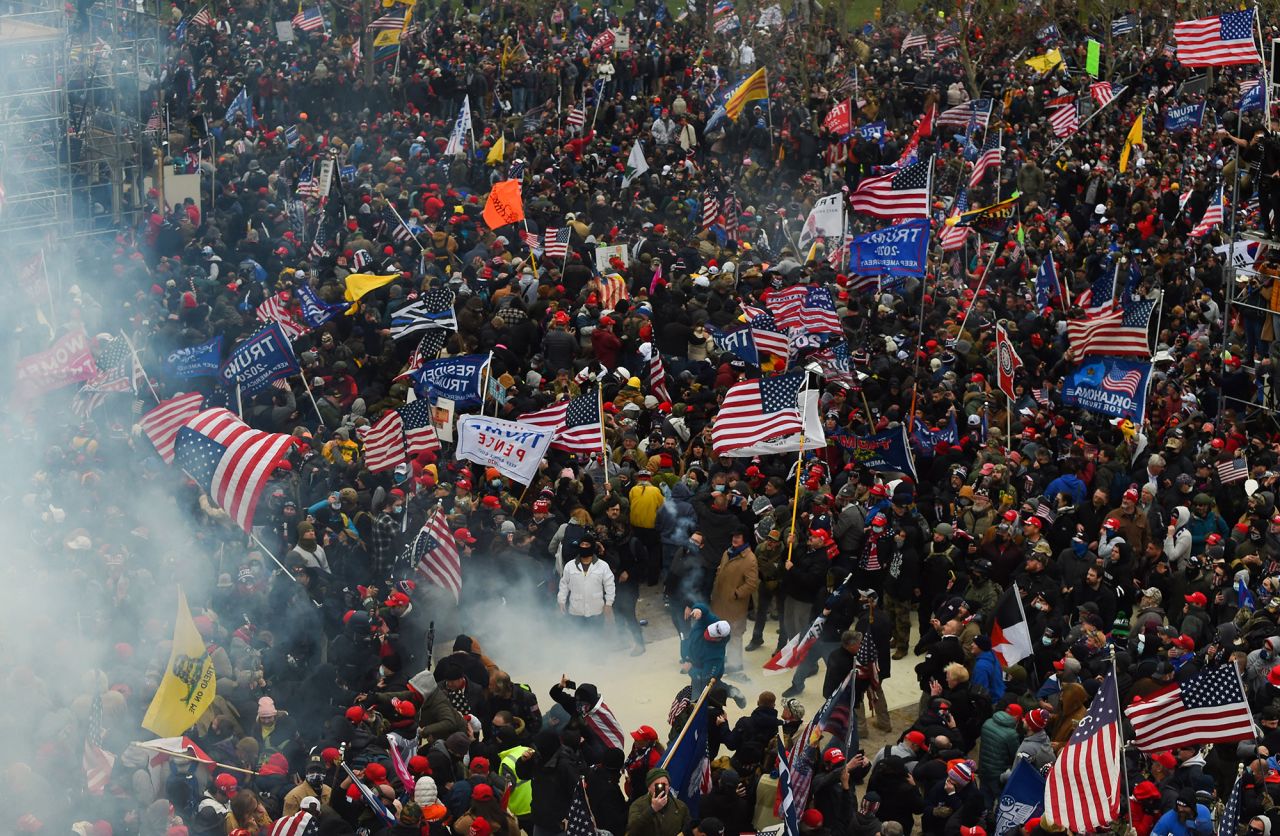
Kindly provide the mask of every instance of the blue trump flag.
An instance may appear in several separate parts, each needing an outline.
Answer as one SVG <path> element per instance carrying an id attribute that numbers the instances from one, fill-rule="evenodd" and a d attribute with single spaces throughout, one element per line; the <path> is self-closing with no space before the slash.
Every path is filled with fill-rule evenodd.
<path id="1" fill-rule="evenodd" d="M 697 816 L 702 795 L 711 789 L 709 750 L 709 709 L 705 692 L 700 696 L 694 711 L 688 719 L 677 743 L 668 750 L 661 764 L 662 768 L 668 770 L 671 793 L 686 804 L 692 816 Z"/>
<path id="2" fill-rule="evenodd" d="M 760 366 L 759 353 L 750 325 L 723 331 L 713 328 L 709 329 L 717 349 L 722 352 L 729 352 L 750 365 Z"/>
<path id="3" fill-rule="evenodd" d="M 888 125 L 883 121 L 878 121 L 861 125 L 854 128 L 854 133 L 858 134 L 864 140 L 883 144 L 885 133 Z"/>
<path id="4" fill-rule="evenodd" d="M 855 237 L 851 240 L 849 270 L 856 275 L 924 276 L 930 229 L 929 219 L 917 219 Z"/>
<path id="5" fill-rule="evenodd" d="M 1166 131 L 1174 132 L 1188 129 L 1199 126 L 1202 121 L 1205 106 L 1203 102 L 1198 104 L 1182 105 L 1171 105 L 1165 112 L 1164 126 Z"/>
<path id="6" fill-rule="evenodd" d="M 1238 578 L 1236 582 L 1237 604 L 1237 608 L 1247 608 L 1252 611 L 1256 611 L 1257 607 L 1256 601 L 1252 593 L 1247 587 L 1243 578 Z"/>
<path id="7" fill-rule="evenodd" d="M 841 446 L 850 451 L 853 460 L 867 469 L 877 471 L 899 472 L 909 475 L 913 481 L 918 481 L 913 457 L 909 446 L 906 426 L 899 427 L 869 436 L 837 436 L 836 439 Z"/>
<path id="8" fill-rule="evenodd" d="M 453 399 L 457 403 L 479 403 L 482 399 L 482 373 L 488 361 L 488 355 L 475 354 L 429 361 L 411 375 L 415 384 L 415 391 L 418 395 L 432 400 L 442 397 Z"/>
<path id="9" fill-rule="evenodd" d="M 1062 403 L 1104 415 L 1129 419 L 1140 423 L 1144 415 L 1151 367 L 1151 362 L 1101 356 L 1091 358 L 1066 377 L 1062 391 Z"/>
<path id="10" fill-rule="evenodd" d="M 927 457 L 932 457 L 937 444 L 941 442 L 953 445 L 959 444 L 959 433 L 954 410 L 950 416 L 948 424 L 937 430 L 932 430 L 924 426 L 917 420 L 913 420 L 912 430 L 910 434 L 911 441 L 916 450 Z"/>
<path id="11" fill-rule="evenodd" d="M 1038 270 L 1035 284 L 1036 306 L 1042 312 L 1051 305 L 1054 299 L 1063 297 L 1058 275 L 1051 255 L 1046 255 Z"/>
<path id="12" fill-rule="evenodd" d="M 165 371 L 171 376 L 184 379 L 201 376 L 217 374 L 221 363 L 222 335 L 217 336 L 198 345 L 178 349 L 167 356 L 164 363 Z"/>
<path id="13" fill-rule="evenodd" d="M 313 328 L 317 328 L 329 321 L 345 313 L 349 306 L 347 302 L 336 304 L 326 303 L 320 299 L 315 290 L 305 283 L 295 288 L 295 293 L 301 304 L 303 318 L 307 325 Z"/>
<path id="14" fill-rule="evenodd" d="M 992 831 L 993 836 L 1007 833 L 1012 830 L 1020 830 L 1027 821 L 1038 815 L 1042 811 L 1046 780 L 1031 764 L 1026 758 L 1019 758 L 1015 763 L 1009 778 L 1001 792 L 995 811 L 995 825 Z"/>
<path id="15" fill-rule="evenodd" d="M 276 380 L 299 373 L 300 369 L 289 341 L 278 323 L 273 322 L 236 346 L 220 369 L 220 376 L 225 386 L 232 387 L 239 385 L 246 394 L 254 394 Z"/>
<path id="16" fill-rule="evenodd" d="M 1255 82 L 1241 97 L 1239 102 L 1238 109 L 1242 113 L 1254 110 L 1261 110 L 1264 106 L 1264 90 L 1261 82 Z"/>

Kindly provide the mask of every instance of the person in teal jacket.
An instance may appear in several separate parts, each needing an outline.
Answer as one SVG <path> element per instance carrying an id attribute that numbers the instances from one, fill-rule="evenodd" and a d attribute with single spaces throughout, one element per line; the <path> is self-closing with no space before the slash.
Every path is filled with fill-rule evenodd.
<path id="1" fill-rule="evenodd" d="M 707 603 L 699 602 L 691 605 L 685 615 L 691 628 L 681 644 L 681 670 L 690 676 L 692 692 L 695 696 L 700 694 L 711 678 L 723 678 L 728 637 L 730 632 L 729 624 L 716 616 Z"/>
<path id="2" fill-rule="evenodd" d="M 973 640 L 978 651 L 971 677 L 971 683 L 985 688 L 990 695 L 992 704 L 998 703 L 1005 693 L 1006 688 L 1000 662 L 993 650 L 989 636 L 980 633 Z"/>
<path id="3" fill-rule="evenodd" d="M 982 726 L 978 768 L 979 782 L 988 806 L 992 805 L 999 796 L 1002 774 L 1013 766 L 1021 740 L 1017 730 L 1017 719 L 1003 709 L 994 713 Z"/>

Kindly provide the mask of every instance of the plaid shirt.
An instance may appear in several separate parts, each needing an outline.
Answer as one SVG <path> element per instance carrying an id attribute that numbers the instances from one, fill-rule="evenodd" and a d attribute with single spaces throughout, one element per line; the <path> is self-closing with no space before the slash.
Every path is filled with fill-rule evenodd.
<path id="1" fill-rule="evenodd" d="M 398 520 L 391 514 L 385 512 L 374 518 L 369 544 L 372 558 L 380 569 L 387 568 L 396 557 L 396 545 L 401 526 Z"/>

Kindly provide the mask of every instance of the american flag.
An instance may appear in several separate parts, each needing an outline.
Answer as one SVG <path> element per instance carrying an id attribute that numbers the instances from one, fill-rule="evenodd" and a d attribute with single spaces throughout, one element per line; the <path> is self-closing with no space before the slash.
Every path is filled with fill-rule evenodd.
<path id="1" fill-rule="evenodd" d="M 1246 479 L 1249 471 L 1247 461 L 1242 458 L 1232 458 L 1225 461 L 1219 462 L 1216 467 L 1220 483 L 1225 484 Z"/>
<path id="2" fill-rule="evenodd" d="M 352 256 L 352 267 L 357 272 L 363 271 L 365 267 L 372 263 L 372 257 L 367 249 L 362 248 L 355 251 Z"/>
<path id="3" fill-rule="evenodd" d="M 1138 387 L 1141 385 L 1144 376 L 1142 371 L 1135 369 L 1119 374 L 1114 370 L 1105 375 L 1100 385 L 1104 390 L 1125 394 L 1131 398 L 1136 397 Z"/>
<path id="4" fill-rule="evenodd" d="M 788 335 L 778 326 L 774 317 L 768 310 L 761 309 L 743 304 L 743 310 L 747 323 L 752 328 L 752 337 L 755 342 L 757 350 L 782 357 L 788 357 L 790 353 L 790 340 Z"/>
<path id="5" fill-rule="evenodd" d="M 1046 784 L 1044 807 L 1046 816 L 1055 824 L 1077 833 L 1088 833 L 1110 824 L 1116 817 L 1120 800 L 1121 736 L 1118 688 L 1114 672 L 1109 672 L 1103 681 L 1086 716 L 1079 723 L 1051 769 Z"/>
<path id="6" fill-rule="evenodd" d="M 1056 520 L 1056 512 L 1045 497 L 1039 497 L 1034 515 L 1049 524 L 1053 524 Z"/>
<path id="7" fill-rule="evenodd" d="M 1150 355 L 1147 332 L 1149 319 L 1156 303 L 1154 300 L 1131 300 L 1126 298 L 1119 309 L 1080 320 L 1069 320 L 1067 324 L 1068 338 L 1076 356 L 1099 354 L 1114 356 L 1136 356 L 1145 357 Z"/>
<path id="8" fill-rule="evenodd" d="M 409 561 L 428 582 L 451 592 L 457 602 L 460 597 L 462 582 L 460 558 L 454 534 L 448 527 L 446 517 L 442 509 L 436 508 L 408 549 Z"/>
<path id="9" fill-rule="evenodd" d="M 521 240 L 530 251 L 537 257 L 541 257 L 544 252 L 541 236 L 536 233 L 527 230 L 521 229 L 518 231 Z"/>
<path id="10" fill-rule="evenodd" d="M 296 194 L 300 197 L 320 198 L 319 185 L 319 180 L 313 176 L 313 166 L 309 164 L 300 171 L 296 190 Z"/>
<path id="11" fill-rule="evenodd" d="M 1032 397 L 1035 402 L 1045 407 L 1051 407 L 1051 402 L 1048 396 L 1048 391 L 1044 388 L 1036 388 L 1031 390 Z"/>
<path id="12" fill-rule="evenodd" d="M 735 450 L 778 437 L 803 432 L 803 423 L 798 401 L 798 393 L 804 381 L 803 373 L 790 373 L 783 375 L 739 382 L 729 389 L 712 424 L 712 444 L 717 455 L 726 455 Z"/>
<path id="13" fill-rule="evenodd" d="M 1218 836 L 1236 836 L 1239 825 L 1241 809 L 1241 797 L 1244 784 L 1244 773 L 1242 772 L 1237 778 L 1226 802 L 1223 809 L 1217 832 Z"/>
<path id="14" fill-rule="evenodd" d="M 568 128 L 573 129 L 582 128 L 585 124 L 585 110 L 576 106 L 570 106 L 567 111 L 566 116 L 566 124 Z"/>
<path id="15" fill-rule="evenodd" d="M 849 210 L 879 217 L 908 219 L 929 217 L 932 159 L 926 159 L 893 173 L 863 179 L 850 196 Z"/>
<path id="16" fill-rule="evenodd" d="M 403 8 L 377 18 L 365 28 L 372 31 L 401 31 L 404 27 L 404 18 L 405 12 Z"/>
<path id="17" fill-rule="evenodd" d="M 309 256 L 314 259 L 324 258 L 328 251 L 328 242 L 331 234 L 330 229 L 330 219 L 327 211 L 322 210 L 318 219 L 314 237 L 308 252 Z"/>
<path id="18" fill-rule="evenodd" d="M 724 221 L 726 234 L 729 240 L 737 240 L 737 233 L 741 212 L 739 200 L 733 191 L 722 198 L 721 211 Z"/>
<path id="19" fill-rule="evenodd" d="M 299 812 L 279 819 L 272 825 L 269 836 L 315 836 L 319 831 L 319 820 L 309 811 L 303 810 Z"/>
<path id="20" fill-rule="evenodd" d="M 1177 22 L 1175 26 L 1176 58 L 1183 65 L 1190 67 L 1219 66 L 1260 63 L 1261 59 L 1254 40 L 1254 10 L 1248 9 L 1194 20 Z"/>
<path id="21" fill-rule="evenodd" d="M 625 278 L 618 274 L 600 275 L 601 293 L 601 310 L 616 310 L 618 303 L 623 300 L 629 298 L 627 283 Z"/>
<path id="22" fill-rule="evenodd" d="M 393 241 L 399 244 L 404 244 L 414 239 L 413 233 L 390 205 L 383 208 L 382 225 L 383 229 L 390 232 Z"/>
<path id="23" fill-rule="evenodd" d="M 975 188 L 981 182 L 988 169 L 992 167 L 999 168 L 1001 161 L 1003 148 L 1002 143 L 1002 132 L 998 131 L 996 134 L 987 136 L 980 155 L 975 162 L 969 180 L 969 188 Z"/>
<path id="24" fill-rule="evenodd" d="M 1079 130 L 1078 108 L 1074 99 L 1070 102 L 1056 107 L 1050 112 L 1049 121 L 1055 137 L 1062 138 L 1069 137 Z"/>
<path id="25" fill-rule="evenodd" d="M 1105 107 L 1114 99 L 1116 92 L 1110 82 L 1105 81 L 1101 81 L 1090 84 L 1089 92 L 1092 99 L 1101 107 Z"/>
<path id="26" fill-rule="evenodd" d="M 278 322 L 289 341 L 293 341 L 308 333 L 310 329 L 303 323 L 296 320 L 289 306 L 289 293 L 281 291 L 268 297 L 256 310 L 256 318 L 263 323 Z"/>
<path id="27" fill-rule="evenodd" d="M 599 410 L 599 396 L 594 390 L 569 400 L 565 400 L 545 409 L 519 416 L 518 421 L 554 431 L 555 437 L 552 444 L 554 448 L 571 452 L 593 453 L 600 451 L 602 445 L 603 427 Z"/>
<path id="28" fill-rule="evenodd" d="M 417 400 L 402 407 L 388 411 L 371 427 L 362 436 L 365 464 L 372 473 L 393 468 L 422 452 L 440 450 L 441 446 L 431 419 L 430 404 L 427 400 Z"/>
<path id="29" fill-rule="evenodd" d="M 1137 13 L 1129 13 L 1113 19 L 1111 22 L 1111 32 L 1113 37 L 1123 35 L 1136 30 L 1139 22 Z"/>
<path id="30" fill-rule="evenodd" d="M 1201 219 L 1189 233 L 1191 237 L 1199 238 L 1207 234 L 1215 227 L 1223 223 L 1224 218 L 1223 199 L 1223 191 L 1221 186 L 1207 207 Z"/>
<path id="31" fill-rule="evenodd" d="M 84 745 L 82 764 L 85 774 L 88 792 L 92 795 L 98 796 L 102 795 L 115 762 L 115 756 L 102 748 L 103 737 L 102 718 L 102 695 L 96 689 L 92 699 Z"/>
<path id="32" fill-rule="evenodd" d="M 442 345 L 435 346 L 433 351 L 429 342 L 433 334 L 444 334 L 438 330 L 433 330 L 425 333 L 411 353 L 405 368 L 395 379 L 399 380 L 408 377 L 420 369 L 427 360 L 435 359 Z"/>
<path id="33" fill-rule="evenodd" d="M 680 717 L 693 703 L 694 696 L 690 685 L 686 685 L 677 692 L 669 708 L 668 717 L 668 726 L 675 726 Z"/>
<path id="34" fill-rule="evenodd" d="M 564 259 L 568 253 L 572 230 L 568 227 L 562 228 L 549 228 L 544 230 L 542 238 L 542 247 L 547 258 L 554 258 Z"/>
<path id="35" fill-rule="evenodd" d="M 959 39 L 957 31 L 952 27 L 937 34 L 935 38 L 935 45 L 938 51 L 942 51 L 950 47 L 959 46 Z"/>
<path id="36" fill-rule="evenodd" d="M 1105 263 L 1098 276 L 1087 290 L 1081 293 L 1076 303 L 1085 308 L 1086 314 L 1094 314 L 1115 309 L 1116 305 L 1114 298 L 1114 286 L 1116 279 L 1116 273 L 1109 263 Z"/>
<path id="37" fill-rule="evenodd" d="M 709 192 L 704 194 L 702 205 L 700 221 L 700 229 L 704 230 L 709 228 L 717 222 L 720 208 L 720 202 L 714 195 Z"/>
<path id="38" fill-rule="evenodd" d="M 968 127 L 972 124 L 985 129 L 988 125 L 993 109 L 993 99 L 984 98 L 972 100 L 964 104 L 945 110 L 938 114 L 935 124 L 939 126 L 949 125 L 954 126 Z"/>
<path id="39" fill-rule="evenodd" d="M 1239 674 L 1233 664 L 1228 663 L 1209 669 L 1145 698 L 1124 710 L 1134 730 L 1136 743 L 1142 750 L 1150 752 L 1180 748 L 1186 746 L 1198 747 L 1212 743 L 1224 743 L 1254 738 L 1253 719 Z"/>
<path id="40" fill-rule="evenodd" d="M 901 51 L 917 48 L 928 46 L 928 39 L 926 35 L 918 32 L 912 32 L 905 37 L 901 46 Z"/>
<path id="41" fill-rule="evenodd" d="M 317 6 L 314 6 L 309 9 L 301 11 L 292 18 L 291 22 L 294 29 L 305 32 L 317 31 L 325 28 L 325 20 L 323 14 Z"/>
<path id="42" fill-rule="evenodd" d="M 843 330 L 835 310 L 834 302 L 828 288 L 809 285 L 798 285 L 770 293 L 765 302 L 779 329 L 801 328 L 810 333 L 829 333 L 842 334 Z"/>
<path id="43" fill-rule="evenodd" d="M 567 836 L 597 836 L 598 832 L 597 826 L 589 806 L 586 795 L 585 782 L 580 779 L 574 787 L 573 796 L 567 812 L 565 832 Z"/>
<path id="44" fill-rule="evenodd" d="M 164 121 L 158 109 L 153 109 L 145 127 L 145 132 L 153 133 L 157 133 L 164 130 Z"/>
<path id="45" fill-rule="evenodd" d="M 195 25 L 199 25 L 208 27 L 213 25 L 213 21 L 207 7 L 202 7 L 191 19 L 191 23 Z"/>
<path id="46" fill-rule="evenodd" d="M 650 391 L 662 402 L 672 402 L 666 383 L 666 371 L 659 351 L 654 346 L 649 362 Z"/>
<path id="47" fill-rule="evenodd" d="M 783 820 L 785 836 L 796 836 L 800 833 L 799 826 L 799 814 L 794 793 L 791 786 L 791 776 L 787 754 L 783 746 L 782 737 L 778 736 L 776 744 L 778 771 L 777 787 L 779 814 Z M 798 741 L 795 745 L 802 747 L 803 743 Z"/>
<path id="48" fill-rule="evenodd" d="M 944 252 L 951 252 L 961 249 L 964 245 L 971 231 L 971 227 L 958 225 L 950 226 L 943 224 L 939 234 L 939 241 Z M 961 189 L 956 199 L 949 216 L 955 218 L 969 210 L 969 199 L 967 189 Z"/>
<path id="49" fill-rule="evenodd" d="M 345 762 L 338 761 L 363 799 L 377 817 L 387 824 L 394 825 L 397 821 L 396 814 L 387 807 L 380 796 L 362 782 Z"/>
<path id="50" fill-rule="evenodd" d="M 205 397 L 200 391 L 176 396 L 161 402 L 143 416 L 140 422 L 140 426 L 166 464 L 173 462 L 175 443 L 179 430 L 199 413 Z"/>
<path id="51" fill-rule="evenodd" d="M 862 640 L 855 655 L 855 660 L 860 672 L 864 671 L 868 672 L 872 687 L 879 685 L 881 678 L 878 649 L 871 630 L 863 632 Z"/>
<path id="52" fill-rule="evenodd" d="M 71 410 L 78 416 L 86 420 L 106 400 L 106 396 L 112 393 L 135 392 L 135 384 L 138 374 L 138 370 L 127 342 L 121 337 L 108 340 L 97 358 L 97 373 L 83 384 L 73 400 Z"/>
<path id="53" fill-rule="evenodd" d="M 183 470 L 245 531 L 251 531 L 258 500 L 278 462 L 293 447 L 293 436 L 264 432 L 251 428 L 234 414 L 224 408 L 215 408 L 200 413 L 178 432 L 175 447 L 175 463 Z"/>

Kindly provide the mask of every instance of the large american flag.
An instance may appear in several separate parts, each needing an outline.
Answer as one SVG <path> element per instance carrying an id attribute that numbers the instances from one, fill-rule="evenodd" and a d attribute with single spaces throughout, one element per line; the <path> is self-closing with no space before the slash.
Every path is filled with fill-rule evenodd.
<path id="1" fill-rule="evenodd" d="M 544 229 L 542 240 L 542 246 L 545 256 L 550 259 L 564 259 L 568 253 L 572 230 L 568 227 L 560 228 L 553 228 Z"/>
<path id="2" fill-rule="evenodd" d="M 208 27 L 213 25 L 213 20 L 209 12 L 207 7 L 202 7 L 191 19 L 191 24 L 196 25 L 200 25 Z"/>
<path id="3" fill-rule="evenodd" d="M 1109 672 L 1103 681 L 1086 716 L 1079 723 L 1053 765 L 1046 783 L 1044 806 L 1045 816 L 1055 824 L 1076 833 L 1088 833 L 1110 824 L 1116 817 L 1120 800 L 1121 750 L 1122 740 L 1117 682 L 1114 672 Z"/>
<path id="4" fill-rule="evenodd" d="M 997 134 L 988 135 L 978 158 L 975 162 L 969 180 L 969 187 L 974 188 L 981 182 L 988 169 L 992 167 L 999 168 L 1001 161 L 1003 148 L 1002 143 L 1002 132 L 997 130 Z"/>
<path id="5" fill-rule="evenodd" d="M 1125 709 L 1125 713 L 1133 727 L 1137 745 L 1144 751 L 1161 751 L 1187 746 L 1198 747 L 1212 743 L 1224 743 L 1254 738 L 1253 718 L 1235 664 L 1227 663 L 1204 671 L 1180 683 L 1175 683 Z"/>
<path id="6" fill-rule="evenodd" d="M 88 792 L 92 795 L 102 795 L 111 773 L 116 757 L 102 748 L 103 737 L 102 718 L 102 693 L 95 690 L 92 700 L 85 739 L 82 761 Z"/>
<path id="7" fill-rule="evenodd" d="M 905 37 L 901 46 L 901 50 L 904 51 L 911 49 L 925 47 L 928 45 L 928 39 L 926 35 L 918 32 L 912 32 Z"/>
<path id="8" fill-rule="evenodd" d="M 1189 233 L 1191 237 L 1201 238 L 1224 221 L 1223 192 L 1221 186 L 1207 207 L 1201 219 Z"/>
<path id="9" fill-rule="evenodd" d="M 1191 67 L 1235 65 L 1260 63 L 1261 59 L 1254 41 L 1254 11 L 1250 9 L 1187 21 L 1180 21 L 1175 24 L 1176 58 L 1181 64 Z"/>
<path id="10" fill-rule="evenodd" d="M 665 368 L 659 351 L 654 346 L 649 362 L 650 391 L 661 401 L 670 403 L 672 399 L 667 388 Z"/>
<path id="11" fill-rule="evenodd" d="M 939 126 L 949 125 L 954 126 L 968 127 L 971 123 L 985 129 L 988 125 L 993 109 L 993 99 L 982 98 L 973 100 L 958 106 L 947 109 L 938 114 L 935 124 Z"/>
<path id="12" fill-rule="evenodd" d="M 295 319 L 289 304 L 290 295 L 285 290 L 268 297 L 256 310 L 256 318 L 263 323 L 277 322 L 288 339 L 292 341 L 308 333 L 310 329 L 303 323 Z"/>
<path id="13" fill-rule="evenodd" d="M 939 235 L 940 246 L 944 252 L 950 252 L 962 249 L 971 231 L 971 227 L 958 225 L 948 226 L 944 223 L 941 228 Z M 961 189 L 951 210 L 949 217 L 957 217 L 970 209 L 967 189 Z"/>
<path id="14" fill-rule="evenodd" d="M 179 430 L 199 413 L 205 397 L 200 391 L 176 396 L 161 402 L 143 416 L 139 424 L 165 463 L 172 463 L 174 459 L 174 447 Z"/>
<path id="15" fill-rule="evenodd" d="M 362 435 L 365 464 L 372 473 L 396 467 L 421 452 L 440 450 L 441 446 L 431 419 L 430 404 L 425 400 L 418 400 L 387 412 Z"/>
<path id="16" fill-rule="evenodd" d="M 448 527 L 444 511 L 438 508 L 429 518 L 408 549 L 411 563 L 427 582 L 447 590 L 453 594 L 455 601 L 459 600 L 462 582 L 460 558 L 453 532 Z"/>
<path id="17" fill-rule="evenodd" d="M 554 431 L 555 435 L 552 444 L 554 448 L 571 452 L 595 453 L 600 451 L 603 445 L 603 427 L 599 407 L 599 395 L 594 390 L 569 400 L 562 401 L 545 409 L 519 416 L 518 421 Z"/>
<path id="18" fill-rule="evenodd" d="M 842 334 L 843 330 L 836 312 L 830 292 L 827 288 L 809 285 L 798 285 L 770 293 L 765 302 L 779 329 L 801 328 L 810 333 L 829 333 Z"/>
<path id="19" fill-rule="evenodd" d="M 191 477 L 246 532 L 252 528 L 257 502 L 278 461 L 290 450 L 294 443 L 293 436 L 264 432 L 251 428 L 227 409 L 215 408 L 200 413 L 178 432 L 175 447 L 175 463 Z"/>
<path id="20" fill-rule="evenodd" d="M 601 287 L 601 310 L 616 310 L 619 302 L 629 298 L 627 283 L 624 277 L 616 273 L 601 276 L 599 280 Z"/>
<path id="21" fill-rule="evenodd" d="M 1217 463 L 1216 468 L 1220 483 L 1225 484 L 1246 479 L 1249 472 L 1247 461 L 1242 458 L 1233 458 Z"/>
<path id="22" fill-rule="evenodd" d="M 1060 138 L 1069 137 L 1079 130 L 1078 108 L 1074 98 L 1071 102 L 1057 106 L 1050 112 L 1049 121 L 1055 137 Z"/>
<path id="23" fill-rule="evenodd" d="M 782 436 L 803 432 L 803 423 L 798 401 L 798 394 L 805 378 L 800 372 L 739 382 L 729 389 L 712 425 L 712 444 L 717 455 L 728 454 L 735 450 Z"/>
<path id="24" fill-rule="evenodd" d="M 307 32 L 321 30 L 325 28 L 325 19 L 322 13 L 318 7 L 314 6 L 309 9 L 300 12 L 291 19 L 292 27 L 296 30 Z"/>
<path id="25" fill-rule="evenodd" d="M 106 339 L 97 359 L 97 373 L 84 383 L 73 400 L 71 408 L 77 416 L 87 419 L 106 399 L 107 395 L 113 393 L 134 392 L 138 369 L 128 344 L 123 337 Z"/>
<path id="26" fill-rule="evenodd" d="M 777 324 L 775 318 L 769 311 L 743 304 L 743 310 L 747 323 L 752 328 L 752 337 L 755 342 L 757 350 L 782 357 L 788 357 L 790 353 L 790 338 Z"/>
<path id="27" fill-rule="evenodd" d="M 720 202 L 718 198 L 710 192 L 706 192 L 703 197 L 700 220 L 700 229 L 705 230 L 714 225 L 717 221 L 720 209 Z"/>
<path id="28" fill-rule="evenodd" d="M 1147 332 L 1149 319 L 1156 303 L 1154 300 L 1135 300 L 1124 299 L 1119 309 L 1099 314 L 1080 320 L 1069 320 L 1067 324 L 1068 339 L 1077 356 L 1100 354 L 1114 356 L 1138 356 L 1145 357 L 1150 355 Z"/>
<path id="29" fill-rule="evenodd" d="M 565 830 L 566 836 L 597 836 L 599 831 L 587 801 L 585 783 L 581 778 L 574 787 L 573 796 L 567 812 Z"/>
<path id="30" fill-rule="evenodd" d="M 1089 92 L 1092 99 L 1101 107 L 1105 107 L 1115 98 L 1116 92 L 1111 83 L 1107 81 L 1101 81 L 1090 84 Z"/>
<path id="31" fill-rule="evenodd" d="M 863 179 L 850 196 L 849 210 L 879 217 L 911 219 L 928 217 L 932 160 L 926 159 L 893 173 Z"/>

